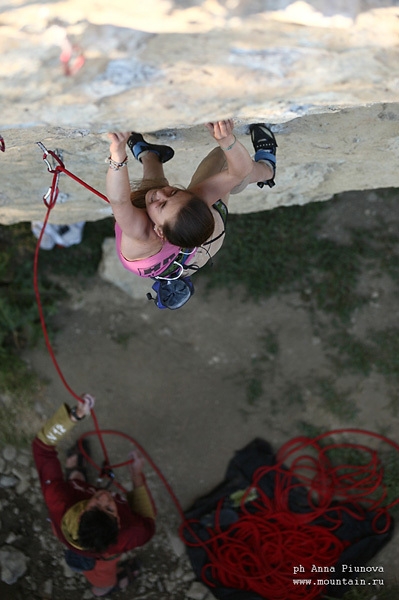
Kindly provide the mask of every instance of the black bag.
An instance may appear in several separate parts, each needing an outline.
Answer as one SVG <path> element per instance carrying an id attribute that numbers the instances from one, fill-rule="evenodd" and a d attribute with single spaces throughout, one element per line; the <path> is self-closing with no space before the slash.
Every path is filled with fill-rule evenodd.
<path id="1" fill-rule="evenodd" d="M 156 279 L 152 287 L 152 288 L 156 295 L 154 298 L 150 292 L 147 295 L 148 300 L 154 300 L 156 306 L 160 309 L 168 308 L 174 310 L 183 306 L 190 298 L 194 293 L 194 286 L 189 276 L 172 279 Z"/>
<path id="2" fill-rule="evenodd" d="M 182 531 L 187 544 L 187 553 L 197 578 L 204 583 L 218 600 L 274 600 L 251 591 L 228 588 L 208 574 L 208 579 L 203 579 L 204 568 L 210 560 L 205 549 L 210 538 L 210 530 L 216 522 L 216 509 L 223 500 L 217 519 L 222 527 L 228 527 L 238 519 L 237 509 L 231 507 L 230 496 L 236 491 L 246 489 L 251 486 L 254 474 L 259 467 L 275 465 L 276 458 L 270 444 L 263 439 L 257 438 L 237 452 L 229 462 L 225 478 L 219 485 L 206 495 L 196 500 L 190 509 L 185 512 L 185 519 L 199 521 L 192 523 Z M 365 565 L 385 546 L 392 536 L 394 524 L 393 519 L 388 530 L 382 534 L 374 531 L 374 522 L 378 512 L 364 509 L 364 513 L 359 516 L 359 509 L 347 503 L 338 506 L 343 523 L 335 531 L 335 535 L 345 543 L 345 547 L 335 566 L 338 581 L 336 585 L 329 585 L 324 593 L 339 599 L 348 591 L 348 585 L 340 584 L 341 579 L 339 575 L 342 564 Z M 309 493 L 305 486 L 297 485 L 290 491 L 289 504 L 291 511 L 304 514 L 310 510 Z M 276 477 L 272 469 L 258 482 L 262 490 L 269 498 L 274 498 Z M 337 505 L 331 504 L 329 512 L 315 520 L 313 524 L 324 527 L 331 527 L 331 523 L 338 522 Z M 203 540 L 205 545 L 194 544 L 198 539 Z M 341 510 L 344 506 L 349 510 Z"/>

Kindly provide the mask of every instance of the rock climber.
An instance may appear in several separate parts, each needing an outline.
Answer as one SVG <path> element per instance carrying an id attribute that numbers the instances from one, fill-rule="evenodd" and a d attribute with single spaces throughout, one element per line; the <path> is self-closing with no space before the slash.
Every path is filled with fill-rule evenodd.
<path id="1" fill-rule="evenodd" d="M 169 185 L 162 166 L 174 156 L 172 147 L 148 143 L 139 132 L 109 133 L 110 145 L 109 168 L 106 181 L 108 198 L 114 212 L 117 253 L 124 267 L 142 277 L 166 277 L 187 275 L 201 267 L 221 248 L 224 238 L 229 195 L 241 192 L 248 184 L 257 182 L 260 187 L 266 184 L 273 187 L 276 164 L 276 141 L 272 132 L 263 124 L 250 125 L 251 138 L 255 151 L 254 161 L 233 133 L 234 125 L 232 119 L 206 124 L 208 131 L 218 144 L 199 165 L 186 189 Z M 127 168 L 126 144 L 130 149 L 133 155 L 143 166 L 143 177 L 137 189 L 131 190 Z"/>
<path id="2" fill-rule="evenodd" d="M 151 539 L 155 530 L 155 515 L 152 501 L 146 486 L 143 470 L 144 460 L 136 450 L 132 452 L 129 467 L 133 488 L 126 496 L 93 486 L 86 479 L 85 461 L 77 443 L 68 451 L 65 479 L 57 452 L 57 445 L 76 424 L 90 414 L 96 400 L 90 394 L 82 396 L 82 402 L 71 409 L 64 403 L 49 420 L 45 422 L 32 444 L 33 453 L 45 502 L 48 509 L 54 533 L 66 547 L 65 554 L 66 562 L 74 571 L 81 572 L 91 584 L 93 596 L 101 597 L 117 590 L 125 589 L 139 574 L 139 564 L 135 558 L 120 563 L 121 554 L 143 545 Z"/>

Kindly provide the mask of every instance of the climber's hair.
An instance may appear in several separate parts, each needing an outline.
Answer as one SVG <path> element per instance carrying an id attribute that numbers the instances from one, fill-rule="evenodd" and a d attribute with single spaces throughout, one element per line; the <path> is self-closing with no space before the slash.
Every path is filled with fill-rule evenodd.
<path id="1" fill-rule="evenodd" d="M 174 222 L 165 222 L 163 225 L 163 234 L 170 243 L 183 248 L 190 248 L 199 247 L 210 238 L 214 230 L 215 225 L 213 216 L 211 211 L 207 204 L 199 197 L 193 195 L 188 200 L 181 208 L 177 214 Z"/>
<path id="2" fill-rule="evenodd" d="M 99 553 L 105 552 L 111 545 L 116 543 L 119 529 L 117 519 L 98 508 L 93 508 L 82 513 L 79 523 L 78 532 L 78 537 L 79 543 L 84 549 Z"/>
<path id="3" fill-rule="evenodd" d="M 131 189 L 130 199 L 134 207 L 145 209 L 146 205 L 145 199 L 146 193 L 150 190 L 161 189 L 169 184 L 166 179 L 162 181 L 159 179 L 150 180 L 152 179 L 144 179 L 146 180 L 130 181 Z"/>
<path id="4" fill-rule="evenodd" d="M 191 196 L 183 206 L 182 206 L 173 222 L 166 222 L 163 226 L 163 233 L 167 240 L 172 244 L 182 248 L 190 248 L 199 247 L 211 237 L 215 226 L 212 212 L 204 200 L 181 187 L 181 189 Z M 133 189 L 130 196 L 132 204 L 138 208 L 146 208 L 145 198 L 146 194 L 149 190 L 160 189 L 167 185 L 167 181 L 161 185 L 159 180 L 144 180 L 146 186 Z"/>

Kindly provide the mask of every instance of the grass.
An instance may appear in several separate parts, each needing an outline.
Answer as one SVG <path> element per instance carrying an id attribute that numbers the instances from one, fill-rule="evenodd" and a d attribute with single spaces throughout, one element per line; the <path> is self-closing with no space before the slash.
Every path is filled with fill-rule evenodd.
<path id="1" fill-rule="evenodd" d="M 15 446 L 25 446 L 31 439 L 33 434 L 39 426 L 40 420 L 34 408 L 35 397 L 42 384 L 37 375 L 29 369 L 26 363 L 22 361 L 16 353 L 7 353 L 3 351 L 0 356 L 1 367 L 0 372 L 0 387 L 1 391 L 0 402 L 0 447 L 7 444 L 11 444 Z"/>
<path id="2" fill-rule="evenodd" d="M 50 252 L 42 251 L 40 254 L 39 264 L 41 269 L 45 272 L 50 273 L 60 273 L 67 277 L 74 277 L 85 278 L 96 274 L 102 255 L 102 242 L 107 237 L 113 237 L 114 233 L 114 218 L 107 218 L 100 221 L 94 222 L 89 222 L 85 223 L 83 238 L 80 244 L 66 248 L 56 246 Z"/>
<path id="3" fill-rule="evenodd" d="M 20 356 L 21 351 L 32 346 L 43 337 L 33 287 L 33 264 L 36 241 L 31 231 L 30 223 L 21 223 L 10 227 L 0 226 L 0 388 L 2 392 L 0 399 L 0 443 L 22 444 L 32 436 L 31 426 L 38 420 L 33 408 L 35 395 L 41 383 L 36 375 L 31 372 Z M 63 276 L 75 281 L 77 277 L 87 277 L 96 273 L 101 256 L 101 246 L 103 238 L 113 233 L 113 219 L 107 219 L 98 223 L 86 223 L 84 237 L 80 245 L 67 248 L 55 248 L 49 252 L 43 251 L 39 252 L 39 268 L 38 273 L 40 296 L 50 336 L 52 332 L 50 317 L 57 312 L 60 301 L 67 297 L 67 292 L 55 280 L 54 275 Z M 25 416 L 22 423 L 21 416 L 22 412 Z"/>
<path id="4" fill-rule="evenodd" d="M 373 586 L 357 586 L 347 591 L 341 600 L 397 600 L 399 597 L 399 584 L 395 583 L 384 583 L 384 586 L 379 587 Z M 335 597 L 329 596 L 323 596 L 323 600 L 336 600 Z M 381 577 L 374 577 L 377 579 L 381 579 Z"/>
<path id="5" fill-rule="evenodd" d="M 283 389 L 282 395 L 285 400 L 286 404 L 291 405 L 295 405 L 304 406 L 305 402 L 303 394 L 301 389 L 297 383 L 288 382 Z"/>
<path id="6" fill-rule="evenodd" d="M 370 271 L 378 277 L 386 273 L 398 286 L 399 282 L 399 235 L 389 224 L 377 219 L 372 228 L 351 228 L 350 243 L 341 244 L 320 235 L 326 203 L 315 203 L 304 206 L 282 207 L 254 214 L 230 215 L 225 243 L 215 260 L 216 268 L 204 270 L 208 288 L 225 287 L 231 290 L 238 285 L 245 290 L 245 298 L 260 301 L 273 295 L 298 292 L 311 313 L 314 327 L 320 330 L 318 336 L 326 341 L 331 350 L 329 357 L 338 374 L 349 372 L 367 376 L 374 370 L 389 378 L 393 385 L 399 384 L 399 328 L 376 332 L 370 330 L 362 340 L 347 331 L 352 315 L 370 301 L 370 294 L 360 292 L 359 283 L 363 272 Z M 265 356 L 271 363 L 275 339 L 262 344 L 261 355 L 251 365 L 244 378 L 249 404 L 254 405 L 264 393 L 262 383 L 265 373 Z M 318 392 L 322 397 L 325 408 L 339 418 L 353 420 L 356 415 L 356 407 L 335 390 L 332 382 L 318 382 Z M 379 195 L 393 203 L 398 194 L 396 189 L 379 190 Z M 398 410 L 398 397 L 394 395 L 391 402 L 393 411 Z M 338 198 L 328 202 L 329 210 L 333 204 Z"/>
<path id="7" fill-rule="evenodd" d="M 333 354 L 329 355 L 333 363 L 340 372 L 344 371 L 356 373 L 367 377 L 373 369 L 388 379 L 394 382 L 396 386 L 399 382 L 399 327 L 390 327 L 382 330 L 374 330 L 370 329 L 366 332 L 365 339 L 361 340 L 342 329 L 329 336 L 328 343 L 333 350 Z"/>
<path id="8" fill-rule="evenodd" d="M 264 389 L 263 388 L 263 383 L 259 373 L 255 373 L 255 375 L 249 378 L 246 382 L 246 398 L 247 402 L 250 406 L 254 406 L 258 401 L 263 394 Z"/>
<path id="9" fill-rule="evenodd" d="M 399 378 L 399 327 L 391 327 L 384 330 L 370 332 L 369 336 L 374 357 L 374 364 L 377 371 L 385 376 Z"/>
<path id="10" fill-rule="evenodd" d="M 325 207 L 324 203 L 314 203 L 306 206 L 283 207 L 255 214 L 230 215 L 226 240 L 217 258 L 217 269 L 206 269 L 209 287 L 223 286 L 230 289 L 237 284 L 242 284 L 246 290 L 247 296 L 256 300 L 289 290 L 309 290 L 308 294 L 304 293 L 304 299 L 315 302 L 318 309 L 338 314 L 341 319 L 347 320 L 353 310 L 366 300 L 355 291 L 361 271 L 361 262 L 363 251 L 361 244 L 342 246 L 330 240 L 318 237 L 318 221 Z"/>
<path id="11" fill-rule="evenodd" d="M 31 238 L 33 237 L 24 225 L 19 225 L 10 230 L 1 226 L 0 231 L 0 284 L 2 291 L 0 302 L 0 349 L 4 350 L 9 347 L 19 350 L 23 348 L 28 340 L 34 341 L 38 338 L 40 331 L 39 318 L 33 291 L 33 263 L 34 243 Z M 39 279 L 39 286 L 43 307 L 48 313 L 54 312 L 57 303 L 64 295 L 60 287 L 52 282 L 49 278 L 41 275 Z"/>
<path id="12" fill-rule="evenodd" d="M 325 431 L 324 428 L 317 425 L 315 425 L 306 421 L 298 421 L 297 424 L 298 429 L 301 435 L 302 435 L 309 438 L 313 438 L 317 437 L 323 433 Z"/>
<path id="13" fill-rule="evenodd" d="M 365 376 L 369 375 L 372 369 L 373 357 L 372 348 L 366 343 L 358 339 L 354 336 L 350 334 L 345 330 L 340 329 L 328 337 L 328 345 L 334 350 L 334 354 L 330 354 L 330 358 L 339 372 L 343 370 L 360 374 Z"/>
<path id="14" fill-rule="evenodd" d="M 215 261 L 216 268 L 205 268 L 203 272 L 210 288 L 219 287 L 233 288 L 238 285 L 244 286 L 246 297 L 257 301 L 286 291 L 299 291 L 310 307 L 338 317 L 340 321 L 347 323 L 356 308 L 361 308 L 368 299 L 358 291 L 358 282 L 363 269 L 373 263 L 377 272 L 384 272 L 399 283 L 399 236 L 382 222 L 371 229 L 355 228 L 351 230 L 351 242 L 344 245 L 319 235 L 326 203 L 312 203 L 305 206 L 281 207 L 260 213 L 233 215 L 229 216 L 226 240 Z M 381 190 L 381 196 L 397 195 L 397 190 Z M 338 198 L 328 202 L 330 207 Z"/>
<path id="15" fill-rule="evenodd" d="M 244 381 L 246 392 L 246 400 L 249 406 L 254 407 L 263 395 L 264 391 L 263 381 L 268 373 L 273 378 L 274 363 L 279 351 L 279 347 L 277 335 L 267 327 L 259 338 L 260 351 L 258 356 L 252 358 L 249 367 L 239 373 L 239 380 L 240 384 Z"/>
<path id="16" fill-rule="evenodd" d="M 358 413 L 358 409 L 354 402 L 349 399 L 348 394 L 337 390 L 334 385 L 334 380 L 330 377 L 325 377 L 323 378 L 319 378 L 314 381 L 313 385 L 320 398 L 323 407 L 333 415 L 345 421 L 353 421 Z"/>
<path id="17" fill-rule="evenodd" d="M 389 451 L 381 452 L 380 456 L 384 471 L 384 483 L 387 489 L 387 504 L 399 499 L 399 480 L 398 476 L 399 470 L 399 456 L 398 451 L 394 449 L 390 449 Z M 397 515 L 399 511 L 399 505 L 395 505 L 393 509 L 395 514 Z"/>

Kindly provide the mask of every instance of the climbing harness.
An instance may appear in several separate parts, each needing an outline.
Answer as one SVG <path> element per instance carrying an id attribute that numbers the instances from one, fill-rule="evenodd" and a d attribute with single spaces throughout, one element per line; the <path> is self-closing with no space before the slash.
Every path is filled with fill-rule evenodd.
<path id="1" fill-rule="evenodd" d="M 184 270 L 189 269 L 195 271 L 199 269 L 197 265 L 185 264 L 189 256 L 198 249 L 191 250 L 183 248 L 171 264 L 159 275 L 152 278 L 156 282 L 151 286 L 155 296 L 147 292 L 147 300 L 153 300 L 158 309 L 163 309 L 168 308 L 174 310 L 182 307 L 191 297 L 195 291 L 193 283 L 189 275 L 183 276 Z M 224 225 L 224 229 L 220 234 L 203 244 L 202 247 L 208 254 L 211 260 L 211 256 L 206 247 L 225 235 L 225 230 L 228 213 L 227 207 L 222 200 L 218 200 L 213 206 L 217 211 L 222 219 Z"/>
<path id="2" fill-rule="evenodd" d="M 187 249 L 182 249 L 178 255 L 173 261 L 160 275 L 152 277 L 154 281 L 152 287 L 155 297 L 151 293 L 147 293 L 147 300 L 153 300 L 158 309 L 163 309 L 167 308 L 173 310 L 180 308 L 189 300 L 194 293 L 194 286 L 189 276 L 183 276 L 184 270 L 188 268 L 196 270 L 196 266 L 184 265 L 191 253 L 197 252 L 195 247 L 193 250 Z"/>
<path id="3" fill-rule="evenodd" d="M 194 293 L 194 287 L 189 277 L 182 277 L 181 275 L 184 269 L 184 264 L 191 252 L 191 249 L 181 249 L 181 251 L 172 264 L 159 276 L 153 279 L 158 280 L 153 284 L 152 288 L 156 295 L 152 297 L 151 293 L 147 293 L 147 299 L 154 300 L 156 306 L 161 309 L 165 308 L 176 309 L 184 305 Z M 43 159 L 47 166 L 47 171 L 53 174 L 52 183 L 43 198 L 44 203 L 48 210 L 43 227 L 43 232 L 48 221 L 49 213 L 56 203 L 59 192 L 59 180 L 61 173 L 65 174 L 90 191 L 101 198 L 109 204 L 108 198 L 103 194 L 66 169 L 59 151 L 55 152 L 47 149 L 42 142 L 37 142 L 38 147 L 43 151 Z M 49 160 L 49 155 L 52 159 L 52 165 Z M 180 270 L 180 274 L 176 275 Z"/>

